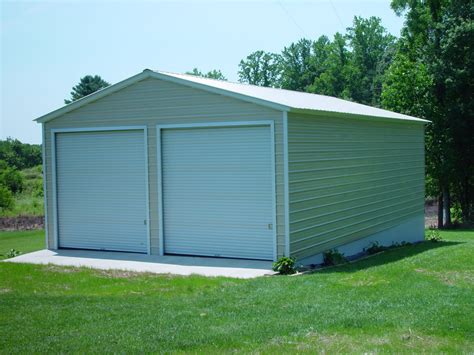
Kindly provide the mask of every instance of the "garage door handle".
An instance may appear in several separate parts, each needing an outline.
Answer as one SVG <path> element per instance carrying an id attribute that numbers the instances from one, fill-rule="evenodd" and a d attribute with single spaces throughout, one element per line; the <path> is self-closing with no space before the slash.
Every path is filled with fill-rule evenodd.
<path id="1" fill-rule="evenodd" d="M 145 218 L 144 223 L 144 225 L 147 225 L 147 220 Z"/>
<path id="2" fill-rule="evenodd" d="M 271 224 L 268 224 L 268 229 L 271 230 L 273 229 L 273 224 L 269 223 Z"/>

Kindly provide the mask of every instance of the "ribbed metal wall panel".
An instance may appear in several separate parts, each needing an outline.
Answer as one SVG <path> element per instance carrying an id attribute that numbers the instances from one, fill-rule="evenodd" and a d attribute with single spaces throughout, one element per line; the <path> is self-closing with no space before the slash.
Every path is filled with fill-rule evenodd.
<path id="1" fill-rule="evenodd" d="M 165 253 L 247 258 L 272 260 L 274 240 L 273 225 L 273 207 L 271 134 L 269 126 L 194 128 L 182 129 L 163 129 L 161 138 L 163 193 L 163 213 Z"/>
<path id="2" fill-rule="evenodd" d="M 140 252 L 147 253 L 147 227 L 145 223 L 147 218 L 146 195 L 146 162 L 143 130 L 117 131 L 56 133 L 56 166 L 59 248 L 73 248 Z"/>
<path id="3" fill-rule="evenodd" d="M 363 120 L 328 118 L 298 114 L 289 114 L 288 123 L 290 230 L 290 243 L 291 255 L 301 259 L 370 235 L 399 224 L 412 216 L 423 213 L 424 199 L 424 130 L 421 124 L 378 122 Z"/>

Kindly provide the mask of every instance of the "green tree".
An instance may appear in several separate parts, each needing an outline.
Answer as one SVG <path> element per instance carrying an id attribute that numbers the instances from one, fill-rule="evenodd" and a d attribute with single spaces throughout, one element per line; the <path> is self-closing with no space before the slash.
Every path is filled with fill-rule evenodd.
<path id="1" fill-rule="evenodd" d="M 319 76 L 316 77 L 313 83 L 308 89 L 309 92 L 344 98 L 348 98 L 349 94 L 346 89 L 347 85 L 346 77 L 347 66 L 350 60 L 351 53 L 348 50 L 346 44 L 346 39 L 340 33 L 336 33 L 332 42 L 328 42 L 324 46 L 320 45 L 316 53 L 326 52 L 318 60 L 314 59 L 312 63 L 318 63 L 313 65 L 317 66 L 319 70 Z"/>
<path id="2" fill-rule="evenodd" d="M 0 140 L 0 161 L 5 161 L 8 166 L 21 170 L 22 169 L 28 168 L 42 164 L 42 158 L 41 145 L 29 144 L 23 143 L 16 139 L 9 138 L 5 140 Z"/>
<path id="3" fill-rule="evenodd" d="M 226 81 L 227 80 L 226 78 L 220 70 L 212 70 L 206 73 L 201 72 L 201 71 L 196 68 L 193 68 L 193 70 L 189 72 L 186 72 L 185 74 L 197 76 L 207 78 L 213 79 Z"/>
<path id="4" fill-rule="evenodd" d="M 64 100 L 65 104 L 69 104 L 93 93 L 110 85 L 110 84 L 97 75 L 91 76 L 93 75 L 86 75 L 85 77 L 81 78 L 78 84 L 74 86 L 71 92 L 71 98 Z"/>
<path id="5" fill-rule="evenodd" d="M 470 221 L 472 217 L 473 200 L 474 150 L 473 145 L 474 127 L 473 96 L 473 46 L 474 30 L 472 18 L 474 11 L 474 2 L 467 0 L 392 0 L 392 8 L 400 15 L 404 15 L 406 20 L 402 33 L 399 50 L 415 66 L 424 65 L 432 81 L 430 88 L 431 102 L 420 116 L 429 118 L 433 123 L 427 127 L 427 142 L 426 147 L 427 173 L 434 183 L 440 206 L 443 206 L 444 214 L 438 214 L 438 226 L 450 226 L 450 209 L 453 197 L 461 206 L 464 221 Z M 414 101 L 418 91 L 405 86 L 403 94 L 407 102 Z M 384 85 L 384 90 L 390 90 L 394 83 L 404 79 L 399 75 Z"/>
<path id="6" fill-rule="evenodd" d="M 281 56 L 281 87 L 285 89 L 300 91 L 307 91 L 308 86 L 312 85 L 316 76 L 312 69 L 312 58 L 311 60 L 313 45 L 313 41 L 306 39 L 300 39 L 297 43 L 293 43 L 283 49 Z"/>
<path id="7" fill-rule="evenodd" d="M 252 53 L 239 62 L 239 71 L 238 73 L 240 82 L 267 87 L 279 87 L 281 78 L 281 56 L 274 53 L 268 53 L 260 50 Z"/>
<path id="8" fill-rule="evenodd" d="M 348 88 L 348 92 L 351 99 L 357 102 L 374 106 L 379 106 L 384 71 L 389 65 L 394 52 L 395 41 L 395 37 L 388 33 L 381 23 L 381 19 L 376 17 L 371 17 L 367 19 L 359 17 L 354 17 L 353 26 L 348 28 L 346 36 L 349 45 L 352 51 L 351 56 L 350 66 L 346 72 L 346 77 Z"/>

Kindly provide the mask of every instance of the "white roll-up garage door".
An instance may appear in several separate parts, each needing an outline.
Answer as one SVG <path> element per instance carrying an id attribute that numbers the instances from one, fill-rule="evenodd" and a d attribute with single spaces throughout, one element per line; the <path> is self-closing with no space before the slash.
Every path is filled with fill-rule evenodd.
<path id="1" fill-rule="evenodd" d="M 146 162 L 144 130 L 128 130 L 126 131 L 78 132 L 64 133 L 56 133 L 55 141 L 56 151 L 56 184 L 59 248 L 72 248 L 140 252 L 147 253 L 147 211 Z"/>
<path id="2" fill-rule="evenodd" d="M 274 255 L 273 206 L 273 183 L 271 137 L 271 130 L 269 126 L 238 126 L 228 127 L 163 129 L 161 133 L 163 210 L 163 225 L 165 253 L 176 254 L 261 259 L 272 260 Z"/>

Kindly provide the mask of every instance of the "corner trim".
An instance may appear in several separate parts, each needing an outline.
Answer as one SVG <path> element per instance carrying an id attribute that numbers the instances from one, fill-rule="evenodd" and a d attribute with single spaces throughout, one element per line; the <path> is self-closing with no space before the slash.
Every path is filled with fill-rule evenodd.
<path id="1" fill-rule="evenodd" d="M 288 135 L 288 113 L 284 111 L 283 114 L 283 150 L 284 178 L 284 203 L 285 237 L 285 256 L 290 257 L 291 252 L 290 247 L 290 236 L 289 203 L 289 167 L 288 144 L 289 140 Z"/>

